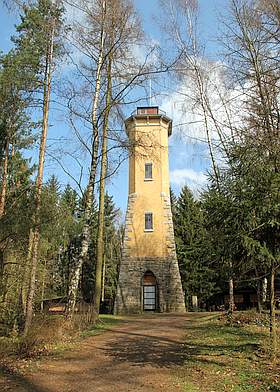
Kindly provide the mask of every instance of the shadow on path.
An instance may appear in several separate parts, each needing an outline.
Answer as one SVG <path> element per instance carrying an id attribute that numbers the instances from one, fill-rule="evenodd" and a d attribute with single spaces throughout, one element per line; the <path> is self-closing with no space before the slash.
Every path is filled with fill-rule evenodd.
<path id="1" fill-rule="evenodd" d="M 0 370 L 0 388 L 1 392 L 7 392 L 11 391 L 22 392 L 53 392 L 49 389 L 43 388 L 37 386 L 22 375 L 15 371 L 13 371 L 7 367 L 1 365 Z M 8 385 L 11 383 L 11 386 Z"/>
<path id="2" fill-rule="evenodd" d="M 185 348 L 182 342 L 163 337 L 156 337 L 156 336 L 124 331 L 114 331 L 117 333 L 123 335 L 114 341 L 104 345 L 101 349 L 105 351 L 108 356 L 112 357 L 114 362 L 128 362 L 133 366 L 144 366 L 151 365 L 155 367 L 163 368 L 161 367 L 169 368 L 176 365 L 183 365 L 185 358 Z"/>

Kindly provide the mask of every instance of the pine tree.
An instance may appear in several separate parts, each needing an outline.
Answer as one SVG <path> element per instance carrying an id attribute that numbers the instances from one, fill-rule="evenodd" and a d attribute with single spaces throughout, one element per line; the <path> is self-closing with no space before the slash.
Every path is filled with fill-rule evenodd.
<path id="1" fill-rule="evenodd" d="M 106 192 L 105 199 L 105 216 L 104 225 L 105 223 L 104 232 L 104 250 L 102 280 L 102 291 L 101 300 L 107 302 L 110 311 L 113 311 L 113 306 L 117 288 L 118 273 L 121 256 L 122 236 L 122 229 L 119 225 L 120 210 L 115 205 L 112 196 L 109 196 Z M 106 303 L 104 303 L 105 307 Z"/>
<path id="2" fill-rule="evenodd" d="M 23 67 L 20 60 L 22 56 L 22 51 L 13 49 L 8 53 L 0 58 L 0 167 L 1 183 L 0 206 L 0 217 L 4 214 L 6 197 L 9 190 L 7 184 L 8 167 L 11 162 L 11 155 L 14 155 L 15 150 L 19 150 L 26 147 L 32 143 L 31 132 L 33 125 L 27 112 L 28 107 L 31 101 L 31 95 L 29 91 L 33 89 L 35 85 L 35 77 L 34 70 L 30 67 Z"/>
<path id="3" fill-rule="evenodd" d="M 42 88 L 43 101 L 42 114 L 42 128 L 40 144 L 39 161 L 35 189 L 35 209 L 33 219 L 33 227 L 29 237 L 31 242 L 29 248 L 30 249 L 29 256 L 31 265 L 29 287 L 26 306 L 26 316 L 24 334 L 27 335 L 29 329 L 32 321 L 37 269 L 40 232 L 40 212 L 42 199 L 43 179 L 43 174 L 48 126 L 48 121 L 52 76 L 54 64 L 54 59 L 59 57 L 61 53 L 61 45 L 59 40 L 62 23 L 62 9 L 59 5 L 48 0 L 38 0 L 38 2 L 23 7 L 23 14 L 21 17 L 21 22 L 17 28 L 18 35 L 14 39 L 16 50 L 20 51 L 22 55 L 22 60 L 24 65 L 33 53 L 34 55 L 33 59 L 30 63 L 32 68 L 36 68 L 36 75 L 38 83 L 37 93 Z"/>
<path id="4" fill-rule="evenodd" d="M 214 274 L 208 264 L 209 259 L 207 256 L 207 247 L 206 234 L 204 226 L 204 218 L 200 204 L 193 196 L 189 188 L 187 186 L 183 187 L 177 200 L 175 212 L 173 216 L 176 247 L 177 254 L 182 280 L 183 287 L 186 293 L 186 300 L 189 304 L 191 296 L 197 296 L 201 305 L 212 294 L 214 286 L 213 279 Z"/>
<path id="5" fill-rule="evenodd" d="M 26 289 L 26 275 L 25 256 L 28 246 L 28 236 L 33 209 L 32 201 L 33 191 L 33 185 L 31 179 L 33 173 L 33 169 L 29 167 L 29 162 L 17 151 L 11 159 L 8 166 L 7 187 L 8 190 L 5 205 L 5 212 L 0 220 L 0 296 L 1 300 L 0 313 L 0 317 L 8 333 L 11 328 L 20 328 L 24 312 L 23 305 Z"/>

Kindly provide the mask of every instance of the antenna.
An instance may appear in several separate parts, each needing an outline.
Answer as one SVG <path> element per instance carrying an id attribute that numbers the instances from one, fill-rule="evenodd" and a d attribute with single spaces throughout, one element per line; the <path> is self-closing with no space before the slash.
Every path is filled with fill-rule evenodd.
<path id="1" fill-rule="evenodd" d="M 149 105 L 152 106 L 152 82 L 150 77 L 150 88 L 149 101 Z"/>

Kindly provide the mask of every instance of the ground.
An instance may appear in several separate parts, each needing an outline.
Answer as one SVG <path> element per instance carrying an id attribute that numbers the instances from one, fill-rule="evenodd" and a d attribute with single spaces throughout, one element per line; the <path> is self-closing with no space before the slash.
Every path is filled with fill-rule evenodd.
<path id="1" fill-rule="evenodd" d="M 23 372 L 4 368 L 0 380 L 0 391 L 7 392 L 121 392 L 135 391 L 152 392 L 166 391 L 211 392 L 230 391 L 234 392 L 251 391 L 265 391 L 280 392 L 278 362 L 272 365 L 261 348 L 260 341 L 267 339 L 261 327 L 254 331 L 244 327 L 228 326 L 218 321 L 216 314 L 198 313 L 176 315 L 151 315 L 139 317 L 128 317 L 99 335 L 86 337 L 74 348 L 40 359 Z"/>

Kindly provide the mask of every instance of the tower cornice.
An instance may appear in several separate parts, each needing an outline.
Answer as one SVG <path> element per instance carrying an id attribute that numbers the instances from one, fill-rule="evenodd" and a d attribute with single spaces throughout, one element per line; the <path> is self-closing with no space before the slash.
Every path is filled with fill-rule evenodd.
<path id="1" fill-rule="evenodd" d="M 162 111 L 157 108 L 158 113 L 139 113 L 139 109 L 143 110 L 146 108 L 137 108 L 137 110 L 132 113 L 125 121 L 125 125 L 126 131 L 128 134 L 128 129 L 130 124 L 132 123 L 137 124 L 137 120 L 143 120 L 146 122 L 146 126 L 153 126 L 154 124 L 150 122 L 156 119 L 158 119 L 160 124 L 160 122 L 162 122 L 166 124 L 167 124 L 168 130 L 168 136 L 171 136 L 172 132 L 172 120 Z M 143 126 L 143 124 L 140 125 Z"/>

